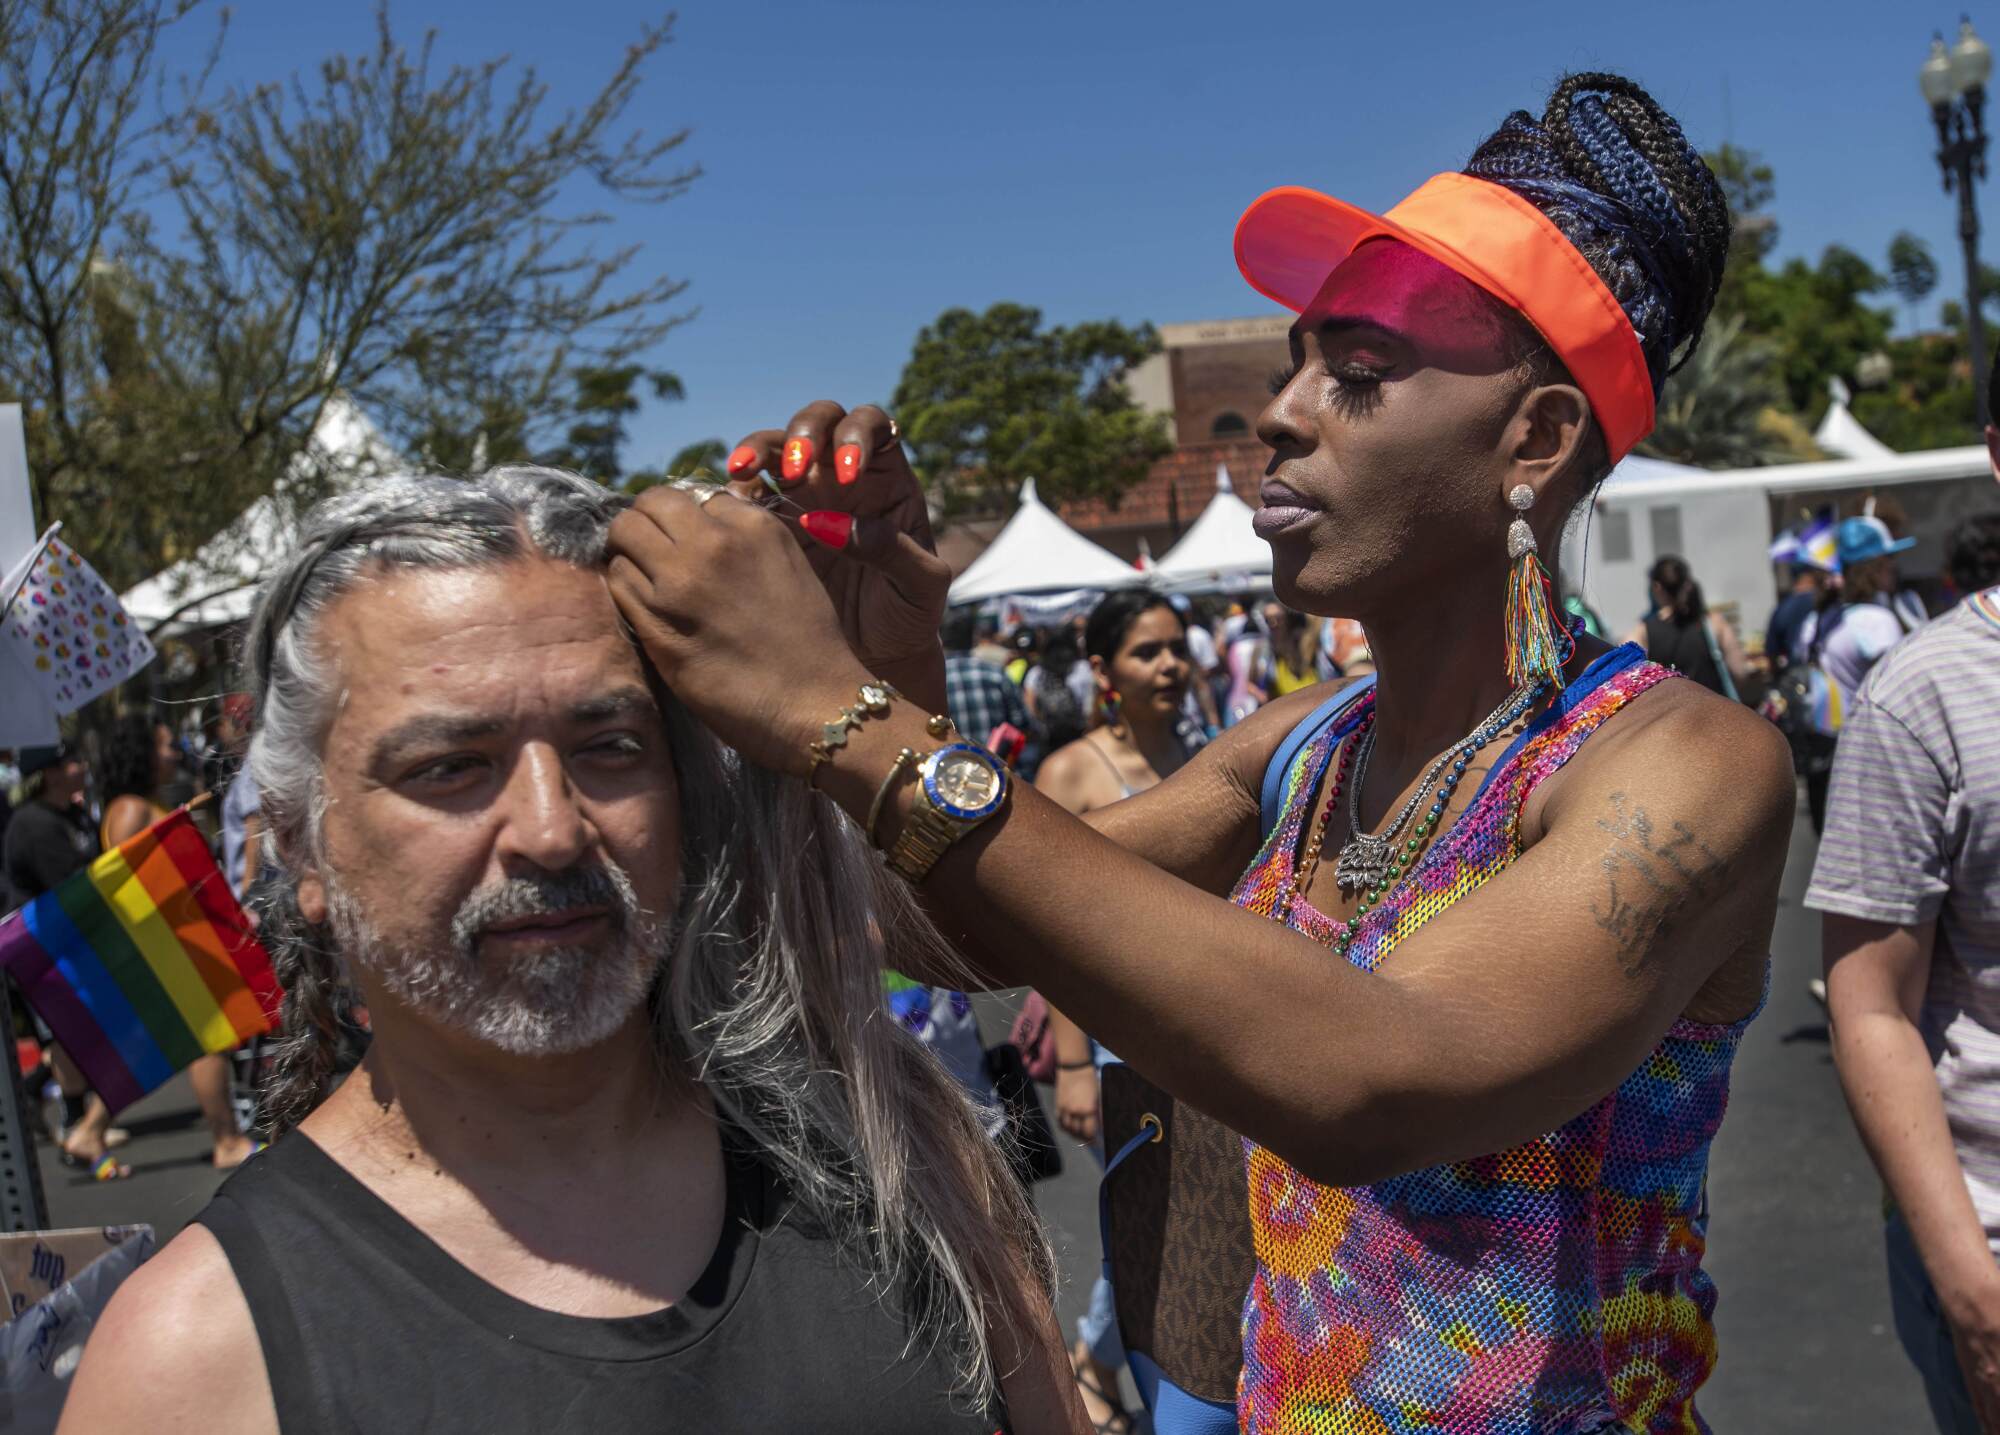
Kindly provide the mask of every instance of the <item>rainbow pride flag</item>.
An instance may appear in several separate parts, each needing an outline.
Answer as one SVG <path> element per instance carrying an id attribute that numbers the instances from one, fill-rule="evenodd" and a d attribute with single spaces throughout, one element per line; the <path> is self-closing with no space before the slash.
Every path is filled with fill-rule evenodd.
<path id="1" fill-rule="evenodd" d="M 0 965 L 20 984 L 26 998 L 114 1113 L 160 1085 L 204 1053 L 222 1052 L 275 1027 L 280 995 L 268 958 L 184 807 L 94 860 L 89 866 L 0 923 Z"/>

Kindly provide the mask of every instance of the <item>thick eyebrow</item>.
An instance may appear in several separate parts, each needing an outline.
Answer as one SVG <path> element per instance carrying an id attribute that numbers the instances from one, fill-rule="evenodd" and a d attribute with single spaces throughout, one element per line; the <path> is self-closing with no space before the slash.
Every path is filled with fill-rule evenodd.
<path id="1" fill-rule="evenodd" d="M 505 721 L 495 716 L 435 714 L 413 717 L 379 736 L 370 749 L 369 767 L 378 770 L 395 765 L 402 759 L 417 752 L 436 747 L 446 747 L 495 735 L 504 729 Z"/>
<path id="2" fill-rule="evenodd" d="M 573 706 L 568 714 L 571 722 L 579 724 L 603 721 L 614 718 L 641 715 L 658 716 L 658 708 L 653 696 L 645 687 L 634 684 L 612 690 L 585 700 Z"/>
<path id="3" fill-rule="evenodd" d="M 1383 335 L 1392 341 L 1408 346 L 1410 341 L 1405 333 L 1376 319 L 1353 314 L 1330 314 L 1308 329 L 1302 319 L 1294 324 L 1288 332 L 1288 343 L 1294 356 L 1302 351 L 1301 338 L 1306 331 L 1318 336 L 1323 348 L 1330 341 L 1359 330 L 1367 330 Z"/>
<path id="4" fill-rule="evenodd" d="M 1372 330 L 1398 342 L 1407 342 L 1407 336 L 1402 332 L 1373 318 L 1356 315 L 1330 314 L 1314 326 L 1315 333 L 1323 340 L 1341 335 L 1359 329 Z"/>
<path id="5" fill-rule="evenodd" d="M 496 715 L 429 714 L 416 716 L 383 733 L 370 748 L 370 766 L 376 769 L 393 766 L 400 760 L 416 752 L 492 737 L 506 730 L 509 720 Z M 570 708 L 566 717 L 571 724 L 584 725 L 627 716 L 659 714 L 653 697 L 643 686 L 629 685 L 581 700 Z"/>

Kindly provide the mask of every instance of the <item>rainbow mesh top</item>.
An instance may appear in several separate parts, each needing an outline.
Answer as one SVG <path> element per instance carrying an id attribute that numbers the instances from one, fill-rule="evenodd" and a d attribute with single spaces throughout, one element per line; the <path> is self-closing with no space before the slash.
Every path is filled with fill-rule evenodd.
<path id="1" fill-rule="evenodd" d="M 1558 1130 L 1502 1153 L 1349 1189 L 1316 1185 L 1267 1150 L 1246 1143 L 1257 1268 L 1246 1308 L 1238 1418 L 1248 1435 L 1537 1435 L 1584 1431 L 1705 1432 L 1692 1398 L 1715 1364 L 1714 1286 L 1704 1272 L 1707 1149 L 1724 1113 L 1730 1065 L 1748 1018 L 1726 1026 L 1677 1021 L 1645 1062 L 1612 1094 Z M 1525 797 L 1624 704 L 1671 674 L 1629 645 L 1600 658 L 1518 739 L 1461 817 L 1363 920 L 1346 958 L 1364 970 L 1378 969 L 1405 935 L 1507 866 L 1519 852 L 1517 818 Z M 1289 775 L 1282 818 L 1233 894 L 1238 904 L 1271 917 L 1287 884 L 1325 764 L 1375 699 L 1369 691 L 1302 750 Z M 1300 901 L 1289 924 L 1322 942 L 1331 942 L 1336 923 Z"/>

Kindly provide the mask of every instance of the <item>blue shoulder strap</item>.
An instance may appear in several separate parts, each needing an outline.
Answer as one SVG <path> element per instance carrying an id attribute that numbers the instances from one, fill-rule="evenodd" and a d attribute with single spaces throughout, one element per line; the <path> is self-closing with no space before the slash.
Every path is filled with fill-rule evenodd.
<path id="1" fill-rule="evenodd" d="M 1286 776 L 1298 753 L 1376 682 L 1375 675 L 1369 674 L 1358 682 L 1346 686 L 1319 706 L 1290 732 L 1276 750 L 1264 774 L 1261 791 L 1261 841 L 1268 838 L 1281 816 Z"/>

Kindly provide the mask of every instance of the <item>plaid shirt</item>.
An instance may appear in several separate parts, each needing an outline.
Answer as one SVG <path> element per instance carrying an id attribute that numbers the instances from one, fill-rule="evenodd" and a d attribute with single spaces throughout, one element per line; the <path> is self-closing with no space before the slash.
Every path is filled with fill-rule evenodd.
<path id="1" fill-rule="evenodd" d="M 946 688 L 948 713 L 961 735 L 968 741 L 984 744 L 995 727 L 1008 722 L 1032 737 L 1034 728 L 1018 686 L 998 666 L 967 654 L 948 654 L 946 660 Z"/>

